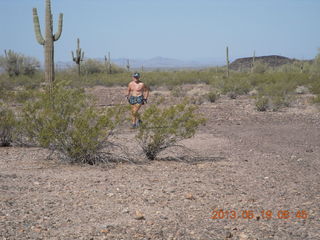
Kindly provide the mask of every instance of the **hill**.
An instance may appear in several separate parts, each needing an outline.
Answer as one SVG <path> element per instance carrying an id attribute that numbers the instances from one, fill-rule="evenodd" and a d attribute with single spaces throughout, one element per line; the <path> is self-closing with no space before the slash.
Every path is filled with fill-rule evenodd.
<path id="1" fill-rule="evenodd" d="M 305 60 L 299 60 L 277 55 L 268 55 L 270 56 L 265 56 L 255 57 L 255 62 L 261 62 L 266 64 L 270 67 L 278 67 L 285 64 L 290 64 L 294 62 L 304 62 Z M 245 58 L 241 58 L 237 59 L 230 64 L 230 69 L 238 71 L 251 68 L 253 60 L 253 57 L 247 57 Z M 310 61 L 311 60 L 306 60 L 308 61 Z"/>

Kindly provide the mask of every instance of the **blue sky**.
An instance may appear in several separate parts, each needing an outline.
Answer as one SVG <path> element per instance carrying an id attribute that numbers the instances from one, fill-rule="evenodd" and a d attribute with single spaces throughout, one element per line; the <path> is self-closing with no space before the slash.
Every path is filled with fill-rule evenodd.
<path id="1" fill-rule="evenodd" d="M 225 47 L 229 46 L 231 60 L 240 57 L 252 56 L 254 49 L 257 56 L 277 54 L 300 59 L 310 59 L 316 55 L 320 46 L 320 0 L 315 0 L 52 0 L 52 9 L 54 21 L 54 31 L 57 27 L 58 17 L 60 12 L 64 14 L 64 23 L 62 35 L 59 41 L 55 42 L 55 61 L 71 61 L 71 51 L 76 48 L 76 40 L 79 36 L 86 57 L 101 58 L 110 51 L 113 58 L 150 58 L 158 56 L 187 60 L 210 59 L 224 62 L 225 56 Z M 36 42 L 33 28 L 32 15 L 32 8 L 37 7 L 43 33 L 44 25 L 44 0 L 0 0 L 0 20 L 1 24 L 0 55 L 6 49 L 12 49 L 17 52 L 43 60 L 43 48 Z"/>

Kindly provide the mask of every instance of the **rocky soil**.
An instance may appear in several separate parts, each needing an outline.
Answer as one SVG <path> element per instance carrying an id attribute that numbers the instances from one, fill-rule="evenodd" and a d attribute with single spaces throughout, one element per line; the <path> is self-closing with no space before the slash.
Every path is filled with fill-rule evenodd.
<path id="1" fill-rule="evenodd" d="M 202 157 L 190 162 L 168 160 L 165 156 L 181 156 L 181 152 L 173 151 L 162 154 L 157 161 L 147 162 L 136 147 L 134 140 L 134 130 L 123 129 L 117 139 L 133 150 L 140 163 L 122 163 L 114 165 L 101 165 L 93 166 L 64 164 L 57 159 L 46 160 L 48 153 L 45 149 L 12 147 L 0 149 L 0 239 L 140 239 L 198 239 L 285 240 L 320 239 L 320 111 L 308 103 L 309 96 L 302 96 L 290 107 L 277 112 L 255 112 L 253 99 L 246 96 L 233 100 L 223 97 L 214 103 L 204 102 L 199 109 L 208 119 L 207 125 L 201 128 L 194 138 L 183 141 L 186 146 L 195 151 Z M 122 101 L 120 97 L 113 97 L 111 94 L 125 89 L 119 88 L 109 89 L 100 87 L 90 90 L 99 96 L 99 105 L 108 105 L 111 96 L 114 102 Z"/>

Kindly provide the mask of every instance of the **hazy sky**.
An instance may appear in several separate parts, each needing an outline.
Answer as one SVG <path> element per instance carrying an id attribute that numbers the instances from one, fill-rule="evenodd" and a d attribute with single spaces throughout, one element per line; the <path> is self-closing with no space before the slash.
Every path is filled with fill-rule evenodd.
<path id="1" fill-rule="evenodd" d="M 229 46 L 231 60 L 240 57 L 252 56 L 254 49 L 257 56 L 276 54 L 302 59 L 314 58 L 320 46 L 320 0 L 52 0 L 52 9 L 54 21 L 54 32 L 57 28 L 59 12 L 64 14 L 64 24 L 61 38 L 55 44 L 55 57 L 57 61 L 71 61 L 71 50 L 76 49 L 76 40 L 79 36 L 86 57 L 101 58 L 110 51 L 113 58 L 150 58 L 158 56 L 187 60 L 208 58 L 223 61 L 225 57 L 225 47 Z M 33 28 L 32 7 L 37 7 L 43 34 L 44 32 L 44 14 L 45 0 L 0 0 L 0 54 L 3 55 L 3 49 L 12 49 L 17 52 L 43 60 L 43 47 L 36 42 Z"/>

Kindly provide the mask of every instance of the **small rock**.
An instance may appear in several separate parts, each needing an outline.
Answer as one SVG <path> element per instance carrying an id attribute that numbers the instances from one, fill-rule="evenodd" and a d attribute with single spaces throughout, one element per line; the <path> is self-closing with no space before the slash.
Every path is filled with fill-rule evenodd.
<path id="1" fill-rule="evenodd" d="M 122 213 L 129 213 L 130 212 L 128 208 L 126 208 L 122 210 Z"/>
<path id="2" fill-rule="evenodd" d="M 226 238 L 232 238 L 233 235 L 232 234 L 229 230 L 227 233 L 226 231 Z"/>
<path id="3" fill-rule="evenodd" d="M 307 149 L 306 152 L 312 153 L 313 151 L 313 149 Z"/>
<path id="4" fill-rule="evenodd" d="M 135 213 L 134 219 L 139 220 L 144 220 L 145 218 L 142 212 L 138 210 L 136 210 L 136 215 Z"/>
<path id="5" fill-rule="evenodd" d="M 241 232 L 239 235 L 239 240 L 247 240 L 248 238 L 248 237 L 245 233 Z"/>
<path id="6" fill-rule="evenodd" d="M 185 196 L 186 199 L 191 200 L 195 200 L 195 196 L 194 198 L 193 194 L 189 193 Z"/>

